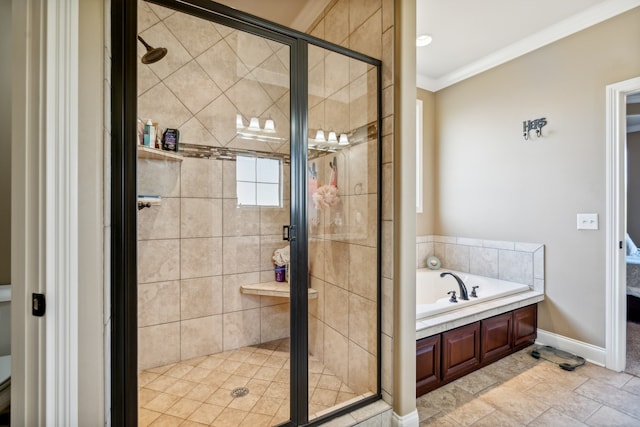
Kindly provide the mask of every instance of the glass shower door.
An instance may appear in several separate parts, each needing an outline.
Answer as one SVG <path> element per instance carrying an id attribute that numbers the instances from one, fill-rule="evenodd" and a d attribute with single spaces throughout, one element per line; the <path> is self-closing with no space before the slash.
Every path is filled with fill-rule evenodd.
<path id="1" fill-rule="evenodd" d="M 307 163 L 310 296 L 318 296 L 309 300 L 309 418 L 314 419 L 378 393 L 379 364 L 378 297 L 379 282 L 378 189 L 378 69 L 374 66 L 334 51 L 309 45 L 308 146 L 309 154 Z"/>
<path id="2" fill-rule="evenodd" d="M 287 44 L 211 21 L 212 16 L 193 15 L 139 0 L 138 35 L 150 45 L 167 48 L 167 56 L 151 64 L 138 63 L 138 115 L 143 133 L 138 145 L 138 191 L 142 203 L 138 212 L 138 311 L 139 421 L 186 420 L 212 425 L 275 425 L 290 419 L 290 301 L 287 269 L 296 256 L 288 251 L 288 242 L 283 239 L 283 226 L 290 224 L 290 172 L 291 48 Z M 163 150 L 162 136 L 167 128 L 179 131 L 178 151 Z M 144 126 L 149 121 L 157 131 L 158 138 L 144 138 Z M 139 43 L 138 57 L 142 58 L 147 49 Z"/>

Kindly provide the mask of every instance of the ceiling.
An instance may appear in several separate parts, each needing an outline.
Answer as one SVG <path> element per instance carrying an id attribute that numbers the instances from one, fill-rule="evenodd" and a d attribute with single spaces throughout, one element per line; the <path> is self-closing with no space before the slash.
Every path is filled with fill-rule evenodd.
<path id="1" fill-rule="evenodd" d="M 437 91 L 451 85 L 619 14 L 640 5 L 640 0 L 416 0 L 416 34 L 430 34 L 434 40 L 429 46 L 418 48 L 416 58 L 417 86 L 430 91 Z M 226 5 L 301 31 L 306 31 L 332 0 L 216 0 Z"/>
<path id="2" fill-rule="evenodd" d="M 417 35 L 425 33 L 433 36 L 433 42 L 425 47 L 417 48 L 417 86 L 432 91 L 439 90 L 576 32 L 640 5 L 640 0 L 446 0 L 417 0 Z"/>

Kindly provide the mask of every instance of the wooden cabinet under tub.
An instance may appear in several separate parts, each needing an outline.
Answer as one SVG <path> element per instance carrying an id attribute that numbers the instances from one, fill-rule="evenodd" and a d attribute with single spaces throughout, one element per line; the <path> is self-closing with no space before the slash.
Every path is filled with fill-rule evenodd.
<path id="1" fill-rule="evenodd" d="M 416 396 L 420 396 L 479 368 L 494 362 L 533 343 L 536 337 L 537 323 L 537 303 L 485 319 L 439 334 L 418 340 L 416 344 Z"/>

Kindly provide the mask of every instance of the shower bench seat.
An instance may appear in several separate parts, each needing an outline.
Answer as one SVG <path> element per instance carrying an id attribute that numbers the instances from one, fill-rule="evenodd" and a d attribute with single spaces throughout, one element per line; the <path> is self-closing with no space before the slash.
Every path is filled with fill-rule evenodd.
<path id="1" fill-rule="evenodd" d="M 287 298 L 290 298 L 290 289 L 289 282 L 279 282 L 274 281 L 270 282 L 266 282 L 254 284 L 242 285 L 239 290 L 243 294 L 267 296 Z M 308 288 L 308 299 L 314 299 L 318 297 L 318 292 L 316 289 Z"/>

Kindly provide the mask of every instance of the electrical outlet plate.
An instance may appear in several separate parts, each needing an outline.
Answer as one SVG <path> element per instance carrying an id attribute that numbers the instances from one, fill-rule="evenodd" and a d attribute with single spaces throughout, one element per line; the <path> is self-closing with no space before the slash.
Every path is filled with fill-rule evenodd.
<path id="1" fill-rule="evenodd" d="M 582 230 L 598 230 L 599 226 L 598 225 L 598 214 L 592 213 L 594 214 L 588 214 L 584 213 L 582 214 L 577 214 L 577 229 Z"/>

